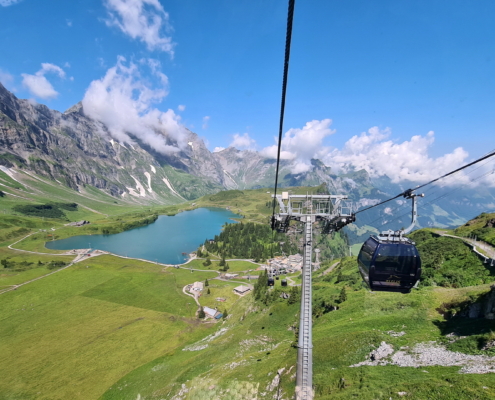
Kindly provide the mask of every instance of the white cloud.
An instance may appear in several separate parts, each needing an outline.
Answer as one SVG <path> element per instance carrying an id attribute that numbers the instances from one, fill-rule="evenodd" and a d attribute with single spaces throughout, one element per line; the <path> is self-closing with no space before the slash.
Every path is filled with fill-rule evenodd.
<path id="1" fill-rule="evenodd" d="M 182 112 L 183 111 L 185 111 L 186 107 L 185 105 L 179 105 L 178 108 L 178 110 Z"/>
<path id="2" fill-rule="evenodd" d="M 72 20 L 68 19 L 66 19 L 66 23 L 68 27 L 72 27 L 73 23 Z"/>
<path id="3" fill-rule="evenodd" d="M 302 128 L 293 128 L 286 132 L 282 140 L 281 151 L 281 159 L 292 160 L 292 172 L 296 174 L 308 171 L 311 167 L 311 159 L 317 158 L 321 159 L 330 148 L 323 146 L 323 142 L 326 137 L 335 133 L 335 130 L 330 129 L 333 120 L 325 119 L 320 121 L 314 120 L 309 122 Z M 277 158 L 277 145 L 273 145 L 265 148 L 260 153 L 269 158 Z"/>
<path id="4" fill-rule="evenodd" d="M 48 81 L 44 75 L 48 73 L 53 73 L 57 74 L 61 78 L 65 78 L 65 73 L 62 68 L 56 65 L 48 63 L 42 63 L 42 68 L 37 72 L 33 75 L 29 74 L 20 74 L 23 78 L 22 84 L 28 89 L 30 93 L 40 98 L 44 99 L 48 99 L 57 97 L 59 93 L 53 88 L 52 84 Z"/>
<path id="5" fill-rule="evenodd" d="M 0 82 L 5 86 L 6 86 L 13 82 L 13 76 L 10 74 L 0 69 Z"/>
<path id="6" fill-rule="evenodd" d="M 161 153 L 167 153 L 179 151 L 187 146 L 187 132 L 180 122 L 180 117 L 171 110 L 164 112 L 152 107 L 152 103 L 160 103 L 168 94 L 168 79 L 159 69 L 159 63 L 154 60 L 142 60 L 137 64 L 130 62 L 126 66 L 126 59 L 118 56 L 117 64 L 108 70 L 104 77 L 91 83 L 85 94 L 83 101 L 84 112 L 89 116 L 105 124 L 114 139 L 132 144 L 131 134 Z M 140 68 L 144 68 L 146 65 L 153 73 L 155 88 L 152 82 L 146 81 L 142 77 Z"/>
<path id="7" fill-rule="evenodd" d="M 203 122 L 202 127 L 203 129 L 207 129 L 208 127 L 209 119 L 210 121 L 210 116 L 207 116 L 203 117 Z"/>
<path id="8" fill-rule="evenodd" d="M 169 15 L 164 9 L 158 0 L 105 0 L 105 6 L 107 7 L 110 19 L 106 20 L 107 26 L 116 26 L 124 33 L 134 39 L 138 39 L 146 44 L 148 50 L 159 50 L 169 53 L 173 58 L 175 44 L 170 36 L 163 35 L 161 31 L 171 32 L 172 28 L 169 22 Z"/>
<path id="9" fill-rule="evenodd" d="M 339 169 L 345 169 L 349 166 L 359 169 L 366 169 L 372 177 L 387 176 L 395 183 L 406 180 L 420 183 L 425 182 L 453 170 L 466 163 L 468 153 L 459 147 L 452 152 L 437 158 L 430 158 L 427 151 L 434 141 L 434 132 L 430 131 L 425 136 L 415 135 L 408 141 L 397 143 L 388 139 L 391 134 L 391 129 L 379 130 L 376 126 L 359 135 L 354 136 L 348 140 L 342 150 L 335 149 L 327 154 L 323 159 L 326 164 Z M 459 175 L 456 179 L 462 179 Z"/>
<path id="10" fill-rule="evenodd" d="M 242 150 L 248 149 L 249 150 L 254 150 L 256 145 L 256 141 L 250 137 L 248 133 L 244 133 L 243 135 L 237 133 L 233 135 L 233 140 L 229 146 L 229 147 L 233 147 Z"/>
<path id="11" fill-rule="evenodd" d="M 4 7 L 9 7 L 7 6 L 13 5 L 23 0 L 0 0 L 0 5 Z"/>
<path id="12" fill-rule="evenodd" d="M 417 184 L 429 181 L 458 168 L 469 162 L 467 152 L 461 147 L 454 149 L 451 153 L 435 158 L 429 156 L 429 150 L 434 142 L 434 132 L 430 131 L 425 136 L 415 135 L 409 140 L 398 142 L 390 139 L 392 133 L 389 128 L 381 130 L 377 127 L 372 127 L 366 132 L 354 136 L 346 142 L 342 150 L 325 146 L 324 139 L 336 132 L 329 128 L 332 120 L 327 119 L 319 121 L 315 120 L 307 123 L 302 129 L 290 129 L 284 136 L 282 143 L 281 159 L 290 160 L 293 174 L 311 170 L 310 158 L 317 158 L 335 170 L 345 172 L 352 169 L 366 169 L 371 177 L 387 176 L 395 183 L 407 181 Z M 483 184 L 495 187 L 494 159 L 480 165 L 475 172 L 471 172 L 475 167 L 456 174 L 452 177 L 439 181 L 440 185 L 474 185 Z M 271 158 L 277 158 L 277 146 L 273 145 L 262 149 L 260 153 L 266 157 Z"/>
<path id="13" fill-rule="evenodd" d="M 213 153 L 219 152 L 225 149 L 224 147 L 216 147 L 213 149 Z"/>

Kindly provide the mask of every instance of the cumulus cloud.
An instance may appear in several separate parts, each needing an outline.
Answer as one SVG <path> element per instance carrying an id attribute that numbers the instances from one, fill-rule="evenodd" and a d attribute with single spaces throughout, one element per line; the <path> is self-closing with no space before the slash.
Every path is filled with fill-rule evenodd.
<path id="1" fill-rule="evenodd" d="M 425 182 L 457 168 L 467 162 L 468 153 L 460 147 L 455 149 L 452 153 L 448 153 L 440 157 L 434 158 L 429 157 L 428 150 L 434 142 L 434 132 L 430 131 L 425 136 L 417 135 L 401 143 L 397 143 L 389 139 L 391 133 L 390 129 L 381 130 L 374 126 L 367 131 L 355 136 L 348 140 L 342 150 L 334 149 L 323 158 L 323 162 L 338 169 L 347 169 L 350 165 L 354 168 L 367 170 L 372 177 L 387 176 L 395 183 L 407 180 L 420 183 Z"/>
<path id="2" fill-rule="evenodd" d="M 4 7 L 7 7 L 13 5 L 23 0 L 0 0 L 0 5 Z"/>
<path id="3" fill-rule="evenodd" d="M 230 147 L 234 147 L 240 150 L 254 150 L 256 145 L 256 141 L 250 137 L 248 133 L 240 134 L 237 133 L 233 135 L 233 140 L 229 146 Z"/>
<path id="4" fill-rule="evenodd" d="M 309 122 L 302 128 L 293 128 L 286 132 L 282 140 L 281 151 L 281 159 L 292 160 L 292 172 L 296 174 L 309 171 L 311 167 L 311 159 L 317 158 L 321 159 L 328 152 L 329 148 L 324 146 L 323 142 L 325 138 L 335 133 L 335 130 L 330 129 L 333 120 L 325 119 L 320 121 L 314 120 Z M 269 158 L 277 158 L 277 145 L 273 145 L 265 148 L 260 153 Z"/>
<path id="5" fill-rule="evenodd" d="M 159 61 L 147 59 L 141 60 L 137 63 L 129 62 L 123 57 L 118 57 L 117 64 L 108 70 L 103 78 L 92 82 L 86 92 L 82 102 L 85 114 L 106 125 L 111 136 L 120 142 L 134 143 L 129 135 L 133 135 L 159 152 L 166 154 L 184 149 L 187 145 L 187 131 L 180 122 L 180 117 L 171 110 L 164 112 L 152 107 L 153 104 L 161 102 L 168 94 L 168 79 L 160 70 Z M 144 79 L 141 72 L 145 67 L 152 73 L 153 81 Z"/>
<path id="6" fill-rule="evenodd" d="M 65 78 L 65 73 L 62 68 L 56 65 L 48 63 L 42 63 L 42 68 L 37 72 L 33 75 L 27 74 L 20 74 L 23 78 L 22 84 L 28 89 L 31 94 L 40 98 L 45 99 L 49 99 L 57 97 L 59 93 L 55 90 L 50 82 L 46 79 L 45 74 L 49 73 L 53 73 L 57 75 L 61 78 Z"/>
<path id="7" fill-rule="evenodd" d="M 178 110 L 182 112 L 183 111 L 185 111 L 186 107 L 185 105 L 179 105 L 178 108 Z"/>
<path id="8" fill-rule="evenodd" d="M 346 172 L 352 170 L 365 169 L 373 177 L 388 176 L 393 183 L 408 181 L 416 184 L 425 183 L 470 162 L 468 153 L 460 146 L 451 152 L 435 158 L 429 155 L 429 151 L 434 142 L 434 132 L 430 131 L 424 136 L 416 135 L 402 142 L 391 139 L 392 131 L 388 128 L 381 130 L 377 127 L 372 127 L 366 132 L 354 136 L 347 141 L 342 149 L 333 148 L 325 144 L 325 139 L 336 132 L 329 127 L 333 121 L 326 119 L 320 121 L 316 120 L 309 122 L 301 129 L 291 129 L 284 135 L 281 148 L 281 159 L 290 160 L 291 171 L 296 174 L 311 170 L 311 158 L 319 159 L 336 171 Z M 485 163 L 459 173 L 450 178 L 439 181 L 440 185 L 470 185 L 483 184 L 495 187 L 495 177 L 494 160 L 490 160 Z M 272 145 L 261 150 L 261 154 L 269 158 L 277 158 L 277 145 Z"/>
<path id="9" fill-rule="evenodd" d="M 169 15 L 164 9 L 158 0 L 105 0 L 104 3 L 108 11 L 109 19 L 105 21 L 108 26 L 116 26 L 125 34 L 133 38 L 144 42 L 149 50 L 157 50 L 169 53 L 173 58 L 175 45 L 170 36 L 167 36 L 161 31 L 170 32 L 172 28 L 169 22 Z"/>
<path id="10" fill-rule="evenodd" d="M 213 153 L 219 152 L 225 149 L 224 147 L 216 147 L 213 149 Z"/>
<path id="11" fill-rule="evenodd" d="M 203 129 L 207 129 L 208 127 L 209 119 L 210 121 L 210 116 L 207 116 L 203 117 L 203 122 L 202 127 Z"/>

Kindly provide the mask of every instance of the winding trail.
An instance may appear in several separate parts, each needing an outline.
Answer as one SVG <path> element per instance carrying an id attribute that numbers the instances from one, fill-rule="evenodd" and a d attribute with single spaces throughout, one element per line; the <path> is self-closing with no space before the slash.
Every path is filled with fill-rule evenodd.
<path id="1" fill-rule="evenodd" d="M 472 246 L 474 251 L 478 254 L 486 258 L 493 260 L 495 260 L 495 248 L 484 242 L 474 240 L 469 238 L 461 237 L 449 234 L 444 231 L 438 230 L 433 231 L 441 236 L 456 238 L 462 240 L 466 243 Z M 483 254 L 476 249 L 477 247 L 487 254 Z"/>
<path id="2" fill-rule="evenodd" d="M 78 262 L 93 257 L 101 255 L 110 255 L 124 259 L 137 260 L 162 266 L 166 268 L 172 267 L 194 271 L 203 272 L 216 272 L 219 276 L 212 278 L 224 281 L 241 283 L 249 286 L 252 290 L 254 286 L 249 283 L 220 278 L 221 272 L 209 269 L 205 270 L 187 267 L 187 264 L 198 258 L 194 256 L 190 257 L 184 264 L 167 264 L 155 262 L 149 260 L 124 256 L 100 250 L 91 251 L 91 249 L 78 249 L 76 254 L 74 249 L 64 253 L 48 253 L 25 250 L 13 247 L 14 245 L 39 232 L 35 231 L 30 233 L 18 240 L 7 246 L 11 250 L 33 254 L 56 256 L 67 256 L 76 255 L 76 257 L 66 266 L 46 274 L 19 284 L 13 285 L 3 289 L 0 289 L 0 294 L 6 293 L 15 290 L 20 287 L 38 280 L 49 276 L 66 269 Z M 186 289 L 187 285 L 183 289 L 183 293 L 194 298 L 197 305 L 201 306 L 198 300 L 197 296 L 187 293 Z M 228 261 L 244 261 L 251 262 L 255 265 L 262 265 L 249 259 L 229 259 Z M 235 271 L 238 272 L 249 272 L 249 270 L 244 271 Z"/>
<path id="3" fill-rule="evenodd" d="M 70 267 L 74 264 L 78 262 L 83 260 L 88 259 L 93 256 L 93 257 L 99 255 L 99 254 L 90 255 L 93 253 L 85 253 L 83 254 L 79 254 L 75 257 L 73 261 L 71 262 L 66 266 L 49 273 L 27 281 L 19 284 L 13 285 L 7 288 L 3 289 L 0 290 L 0 294 L 2 294 L 15 290 L 20 287 L 25 285 L 36 281 L 49 276 L 66 269 Z M 46 253 L 38 253 L 41 254 L 48 254 Z"/>
<path id="4" fill-rule="evenodd" d="M 332 271 L 332 270 L 341 262 L 337 261 L 328 268 L 322 273 L 322 275 L 326 275 Z"/>

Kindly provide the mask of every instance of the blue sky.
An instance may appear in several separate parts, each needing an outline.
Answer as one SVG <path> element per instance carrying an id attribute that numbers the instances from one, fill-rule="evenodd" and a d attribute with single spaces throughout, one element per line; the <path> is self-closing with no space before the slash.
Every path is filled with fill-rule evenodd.
<path id="1" fill-rule="evenodd" d="M 0 0 L 0 81 L 20 98 L 31 98 L 61 112 L 83 99 L 94 108 L 91 115 L 114 127 L 115 138 L 125 140 L 122 124 L 139 126 L 143 120 L 153 128 L 162 123 L 173 132 L 183 125 L 204 138 L 211 150 L 233 144 L 239 148 L 253 148 L 271 157 L 278 127 L 287 9 L 287 1 L 245 0 L 230 1 L 166 0 Z M 493 22 L 495 2 L 488 0 L 469 2 L 453 0 L 304 1 L 297 0 L 296 4 L 286 109 L 284 149 L 285 158 L 294 160 L 295 172 L 307 170 L 311 157 L 317 156 L 335 168 L 347 164 L 366 168 L 378 175 L 396 175 L 399 182 L 402 178 L 421 180 L 495 149 L 495 30 Z M 127 116 L 133 106 L 137 111 L 131 121 Z M 126 114 L 120 123 L 119 108 Z"/>

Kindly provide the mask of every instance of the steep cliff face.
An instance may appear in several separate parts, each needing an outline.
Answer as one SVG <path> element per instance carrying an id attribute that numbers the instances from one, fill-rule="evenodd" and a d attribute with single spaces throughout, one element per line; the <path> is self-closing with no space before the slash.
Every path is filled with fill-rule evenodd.
<path id="1" fill-rule="evenodd" d="M 240 151 L 232 147 L 212 154 L 201 139 L 193 132 L 187 130 L 187 146 L 182 146 L 180 151 L 163 154 L 129 134 L 135 144 L 123 144 L 113 140 L 105 125 L 87 116 L 81 102 L 63 113 L 51 110 L 46 106 L 17 98 L 0 84 L 0 165 L 11 168 L 20 168 L 61 183 L 79 192 L 86 185 L 94 186 L 113 196 L 141 202 L 175 202 L 194 198 L 224 189 L 244 189 L 274 186 L 276 161 L 266 158 L 254 151 Z M 282 160 L 280 167 L 279 181 L 281 186 L 316 185 L 326 182 L 333 192 L 342 193 L 357 186 L 349 177 L 341 178 L 331 174 L 330 169 L 317 160 L 313 160 L 312 170 L 299 174 L 292 174 L 290 162 Z M 170 140 L 165 133 L 161 133 L 166 140 Z"/>
<path id="2" fill-rule="evenodd" d="M 0 164 L 9 167 L 21 168 L 60 182 L 78 191 L 85 185 L 90 185 L 103 190 L 112 195 L 142 201 L 147 200 L 175 202 L 220 190 L 222 186 L 216 164 L 200 139 L 193 132 L 189 133 L 191 145 L 184 152 L 168 157 L 156 155 L 139 145 L 120 144 L 111 138 L 105 125 L 85 116 L 82 106 L 78 104 L 63 113 L 51 110 L 45 106 L 18 99 L 0 85 Z M 181 177 L 172 173 L 173 177 L 168 176 L 167 169 L 172 170 L 177 169 L 201 178 L 196 180 L 193 185 L 182 193 L 174 188 L 176 183 L 180 183 Z M 203 167 L 198 160 L 205 160 Z"/>

